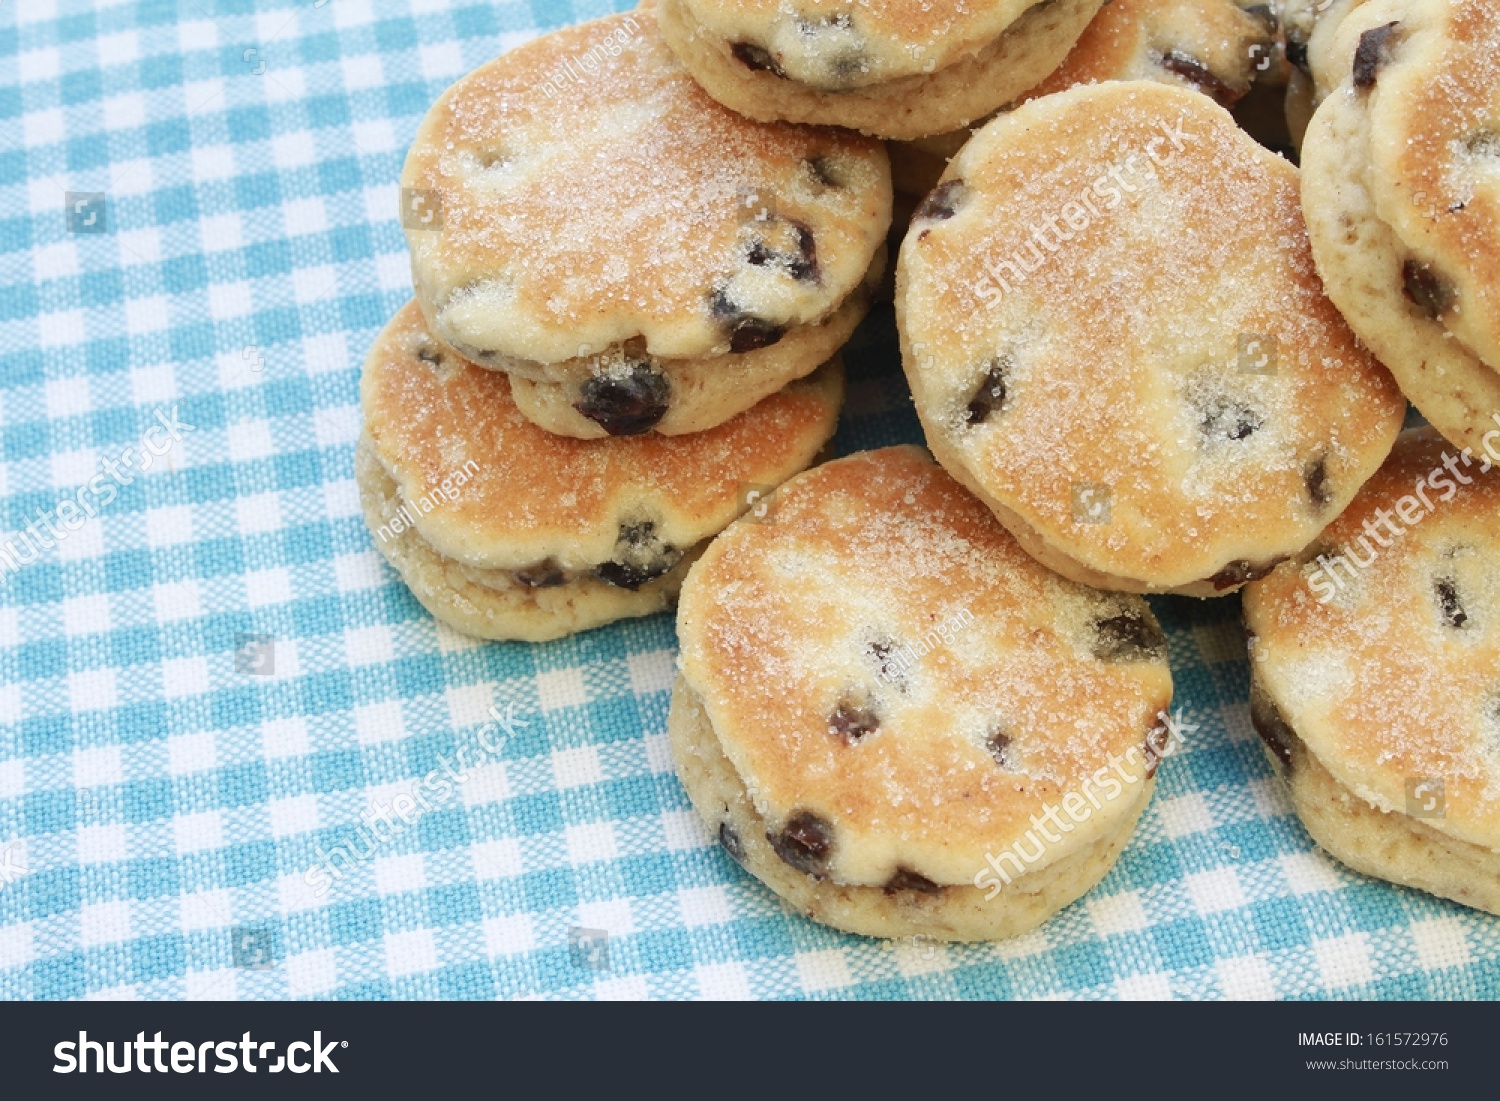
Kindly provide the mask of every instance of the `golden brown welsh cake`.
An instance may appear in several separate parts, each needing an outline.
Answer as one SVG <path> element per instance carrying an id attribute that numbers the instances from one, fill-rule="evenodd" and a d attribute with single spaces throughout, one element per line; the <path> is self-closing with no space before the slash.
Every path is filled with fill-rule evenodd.
<path id="1" fill-rule="evenodd" d="M 663 33 L 688 68 L 714 98 L 749 117 L 843 126 L 886 138 L 910 139 L 955 130 L 1013 100 L 1057 67 L 1101 6 L 1102 0 L 996 0 L 980 4 L 946 0 L 662 0 L 659 6 Z"/>
<path id="2" fill-rule="evenodd" d="M 462 633 L 487 638 L 539 641 L 670 606 L 689 564 L 704 543 L 747 507 L 749 487 L 765 492 L 810 463 L 835 430 L 842 393 L 842 372 L 835 361 L 717 428 L 689 436 L 580 440 L 549 434 L 519 414 L 504 376 L 467 363 L 432 338 L 416 305 L 411 302 L 391 321 L 370 352 L 361 383 L 365 426 L 356 461 L 365 517 L 379 548 L 431 613 Z"/>
<path id="3" fill-rule="evenodd" d="M 721 107 L 699 89 L 662 41 L 652 10 L 639 10 L 555 32 L 509 52 L 458 81 L 433 105 L 417 134 L 401 178 L 416 295 L 435 335 L 468 358 L 524 380 L 516 395 L 523 412 L 553 432 L 586 438 L 649 431 L 681 435 L 717 425 L 833 356 L 858 323 L 881 271 L 891 198 L 887 155 L 878 141 L 831 129 L 751 122 Z"/>
<path id="4" fill-rule="evenodd" d="M 1295 145 L 1300 150 L 1305 139 L 1306 130 L 1315 111 L 1346 75 L 1351 56 L 1338 57 L 1337 31 L 1342 19 L 1366 0 L 1283 0 L 1282 16 L 1287 55 L 1295 65 L 1287 89 L 1285 108 L 1289 129 Z"/>
<path id="5" fill-rule="evenodd" d="M 1304 154 L 1304 203 L 1316 261 L 1331 296 L 1360 337 L 1392 371 L 1405 394 L 1454 445 L 1476 449 L 1500 403 L 1500 0 L 1366 0 L 1338 22 L 1327 63 L 1342 81 L 1318 109 L 1308 129 Z"/>
<path id="6" fill-rule="evenodd" d="M 1162 630 L 1141 598 L 1098 592 L 1057 577 L 1027 556 L 984 507 L 916 448 L 903 447 L 859 454 L 817 467 L 783 485 L 770 518 L 735 522 L 704 551 L 684 585 L 678 616 L 681 662 L 669 726 L 679 774 L 710 831 L 748 870 L 813 919 L 867 935 L 976 940 L 1012 936 L 1033 927 L 1089 889 L 1112 865 L 1150 796 L 1157 757 L 1146 746 L 1170 702 L 1172 685 Z"/>
<path id="7" fill-rule="evenodd" d="M 1156 80 L 1203 92 L 1225 107 L 1232 106 L 1247 94 L 1260 73 L 1274 62 L 1278 44 L 1278 19 L 1270 5 L 1228 0 L 1114 0 L 1100 11 L 1060 68 L 1025 95 L 1028 100 L 1083 84 L 1114 80 Z"/>
<path id="8" fill-rule="evenodd" d="M 1245 590 L 1245 623 L 1251 638 L 1253 716 L 1272 760 L 1288 781 L 1295 808 L 1315 840 L 1340 861 L 1360 871 L 1500 914 L 1500 476 L 1482 456 L 1465 456 L 1429 428 L 1405 434 L 1388 462 L 1312 549 Z M 1491 426 L 1491 455 L 1500 459 L 1500 427 Z"/>
<path id="9" fill-rule="evenodd" d="M 1313 6 L 1315 14 L 1311 32 L 1307 40 L 1307 69 L 1312 78 L 1316 105 L 1341 84 L 1352 62 L 1352 47 L 1346 49 L 1339 44 L 1339 28 L 1344 18 L 1364 4 L 1367 0 L 1319 0 Z"/>
<path id="10" fill-rule="evenodd" d="M 897 303 L 905 368 L 930 447 L 946 469 L 981 498 L 1030 552 L 1059 573 L 1101 588 L 1211 596 L 1230 592 L 1306 546 L 1345 506 L 1390 451 L 1406 408 L 1388 374 L 1358 342 L 1322 291 L 1303 227 L 1296 168 L 1253 142 L 1209 97 L 1155 83 L 1117 82 L 1076 88 L 1028 104 L 989 123 L 961 152 L 913 221 L 898 266 Z"/>
<path id="11" fill-rule="evenodd" d="M 1115 80 L 1156 80 L 1201 91 L 1228 108 L 1243 98 L 1266 69 L 1279 63 L 1278 20 L 1268 4 L 1241 4 L 1233 0 L 1112 0 L 1098 12 L 1060 66 L 1039 83 L 1016 98 L 1014 105 L 1084 84 Z M 922 195 L 935 185 L 948 161 L 971 135 L 968 129 L 915 141 L 890 143 L 895 188 Z"/>

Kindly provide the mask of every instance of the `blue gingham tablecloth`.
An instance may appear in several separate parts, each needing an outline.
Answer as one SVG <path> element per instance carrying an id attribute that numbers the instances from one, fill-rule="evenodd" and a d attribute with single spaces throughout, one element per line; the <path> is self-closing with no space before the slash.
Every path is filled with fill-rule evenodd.
<path id="1" fill-rule="evenodd" d="M 404 151 L 426 107 L 453 79 L 538 32 L 607 13 L 603 2 L 454 0 L 8 0 L 0 5 L 0 533 L 40 532 L 8 553 L 36 561 L 0 566 L 0 993 L 5 998 L 1222 998 L 1493 998 L 1500 993 L 1500 922 L 1344 871 L 1313 848 L 1264 762 L 1247 718 L 1247 675 L 1236 602 L 1156 601 L 1169 632 L 1179 703 L 1201 728 L 1164 764 L 1155 801 L 1118 865 L 1093 892 L 1036 932 L 1006 944 L 965 947 L 853 939 L 789 915 L 710 842 L 673 775 L 664 729 L 675 655 L 672 618 L 656 615 L 547 645 L 476 644 L 435 625 L 381 561 L 359 517 L 352 473 L 359 363 L 379 327 L 410 293 L 396 188 Z M 841 451 L 921 438 L 896 364 L 891 314 L 881 310 L 855 340 Z M 500 751 L 406 825 L 381 810 L 482 734 L 491 708 L 516 720 Z M 306 873 L 383 813 L 382 841 L 319 894 Z"/>

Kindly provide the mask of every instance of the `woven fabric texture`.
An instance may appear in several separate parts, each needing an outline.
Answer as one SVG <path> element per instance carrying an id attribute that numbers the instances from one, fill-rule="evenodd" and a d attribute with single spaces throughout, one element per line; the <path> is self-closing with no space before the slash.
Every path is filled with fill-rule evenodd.
<path id="1" fill-rule="evenodd" d="M 1006 944 L 966 947 L 849 938 L 788 913 L 709 841 L 674 776 L 663 730 L 675 657 L 671 616 L 628 622 L 548 645 L 475 644 L 435 625 L 380 559 L 358 514 L 353 470 L 359 365 L 378 328 L 410 295 L 396 185 L 405 150 L 426 108 L 453 79 L 537 33 L 607 13 L 604 4 L 546 0 L 21 0 L 0 6 L 0 525 L 19 560 L 0 575 L 0 998 L 1443 998 L 1500 996 L 1500 925 L 1482 914 L 1348 873 L 1315 850 L 1270 772 L 1247 720 L 1247 672 L 1236 601 L 1161 600 L 1181 706 L 1200 728 L 1163 767 L 1156 799 L 1118 865 L 1094 891 L 1033 934 Z M 921 438 L 898 367 L 890 311 L 881 309 L 849 349 L 851 391 L 838 441 L 841 452 Z M 306 873 L 487 730 L 498 749 L 352 859 L 320 895 Z M 513 721 L 498 740 L 485 724 L 491 708 Z"/>

